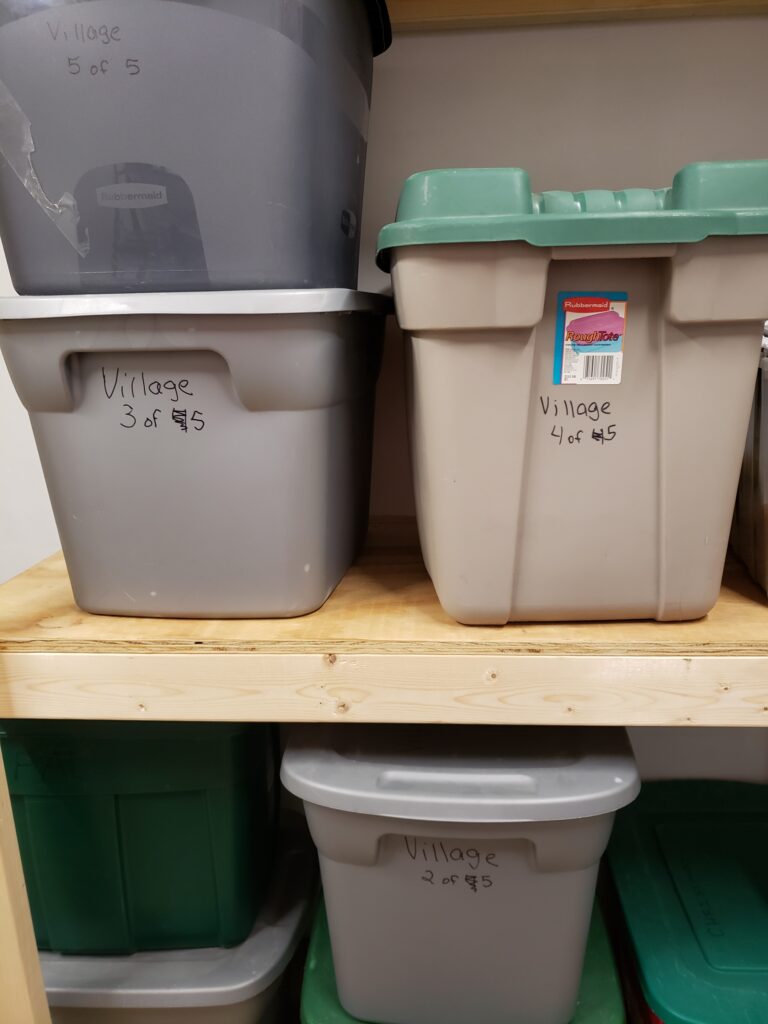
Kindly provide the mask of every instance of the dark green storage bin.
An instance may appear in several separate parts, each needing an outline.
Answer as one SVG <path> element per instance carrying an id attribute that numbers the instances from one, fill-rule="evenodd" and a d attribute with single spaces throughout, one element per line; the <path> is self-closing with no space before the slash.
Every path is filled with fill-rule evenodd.
<path id="1" fill-rule="evenodd" d="M 768 1020 L 768 884 L 765 877 L 768 860 L 768 785 L 699 781 L 646 784 L 637 802 L 618 813 L 608 854 L 610 868 L 623 912 L 643 999 L 652 1013 L 645 1018 L 669 1024 L 766 1024 Z"/>
<path id="2" fill-rule="evenodd" d="M 0 737 L 38 946 L 43 950 L 77 954 L 131 953 L 136 951 L 237 945 L 248 936 L 269 882 L 276 814 L 275 751 L 271 727 L 221 724 L 133 723 L 14 721 L 0 726 Z"/>
<path id="3" fill-rule="evenodd" d="M 625 1024 L 626 1018 L 619 978 L 604 921 L 599 906 L 595 904 L 588 940 L 576 1013 L 571 1024 Z M 322 903 L 317 914 L 310 941 L 303 983 L 301 1002 L 301 1024 L 362 1024 L 343 1010 L 338 997 L 325 907 Z"/>

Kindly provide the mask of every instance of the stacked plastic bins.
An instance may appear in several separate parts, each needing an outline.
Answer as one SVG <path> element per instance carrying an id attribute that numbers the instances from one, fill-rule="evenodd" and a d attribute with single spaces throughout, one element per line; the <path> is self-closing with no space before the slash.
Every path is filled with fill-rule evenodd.
<path id="1" fill-rule="evenodd" d="M 373 403 L 387 300 L 355 291 L 373 61 L 392 39 L 385 0 L 291 0 L 275 4 L 238 0 L 165 0 L 135 4 L 123 0 L 0 2 L 0 231 L 17 297 L 0 300 L 1 346 L 16 389 L 30 415 L 76 599 L 88 611 L 110 614 L 205 617 L 300 615 L 318 608 L 338 583 L 362 543 L 367 523 Z M 305 922 L 313 875 L 309 858 L 290 842 L 275 859 L 274 745 L 268 730 L 220 726 L 16 725 L 8 727 L 3 748 L 48 995 L 57 1024 L 253 1024 L 284 1020 L 276 992 Z"/>
<path id="2" fill-rule="evenodd" d="M 310 972 L 304 998 L 305 1024 L 326 1024 L 318 1014 L 338 1001 L 349 1019 L 394 1024 L 569 1024 L 576 1010 L 599 863 L 609 837 L 615 811 L 635 798 L 640 782 L 623 730 L 460 728 L 442 727 L 353 727 L 300 730 L 290 740 L 283 760 L 282 783 L 304 801 L 308 824 L 319 853 L 336 987 L 331 991 L 326 954 L 324 983 Z M 322 918 L 312 948 L 322 956 Z"/>
<path id="3" fill-rule="evenodd" d="M 55 1024 L 168 1024 L 178 1021 L 217 1024 L 279 1024 L 280 980 L 305 928 L 312 895 L 313 869 L 306 842 L 288 831 L 278 836 L 274 745 L 271 727 L 194 724 L 11 722 L 2 727 L 2 749 L 43 972 Z"/>
<path id="4" fill-rule="evenodd" d="M 379 239 L 379 263 L 392 272 L 398 320 L 410 338 L 411 440 L 420 536 L 428 569 L 444 609 L 463 623 L 629 618 L 686 619 L 705 615 L 718 596 L 768 299 L 768 161 L 690 165 L 678 173 L 670 189 L 532 193 L 527 174 L 521 169 L 442 170 L 418 174 L 405 182 L 395 223 L 384 228 Z"/>
<path id="5" fill-rule="evenodd" d="M 619 814 L 607 857 L 622 911 L 628 940 L 626 985 L 635 1020 L 644 1024 L 754 1024 L 768 1019 L 768 898 L 765 885 L 765 853 L 768 840 L 768 786 L 717 782 L 672 782 L 648 784 L 636 804 Z"/>
<path id="6" fill-rule="evenodd" d="M 361 543 L 367 522 L 372 412 L 386 300 L 355 291 L 373 57 L 390 43 L 390 29 L 384 0 L 312 0 L 308 3 L 256 4 L 242 0 L 132 4 L 102 0 L 86 6 L 73 2 L 0 5 L 0 154 L 0 230 L 18 297 L 0 302 L 3 353 L 33 425 L 76 599 L 85 610 L 115 614 L 179 616 L 291 616 L 317 609 L 337 584 Z"/>

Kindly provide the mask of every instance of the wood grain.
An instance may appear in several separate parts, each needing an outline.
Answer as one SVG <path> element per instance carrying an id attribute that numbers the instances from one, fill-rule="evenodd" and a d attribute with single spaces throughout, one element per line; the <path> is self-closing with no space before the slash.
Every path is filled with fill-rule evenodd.
<path id="1" fill-rule="evenodd" d="M 0 717 L 244 720 L 691 725 L 768 725 L 768 603 L 737 564 L 729 565 L 719 603 L 705 620 L 686 623 L 627 622 L 511 625 L 503 627 L 464 627 L 443 614 L 414 545 L 392 529 L 375 533 L 372 546 L 320 611 L 300 619 L 199 621 L 92 616 L 75 607 L 62 557 L 54 556 L 0 588 Z"/>
<path id="2" fill-rule="evenodd" d="M 4 1024 L 50 1024 L 50 1020 L 28 904 L 25 884 L 19 855 L 8 790 L 3 764 L 0 757 L 0 1021 Z"/>
<path id="3" fill-rule="evenodd" d="M 658 18 L 757 15 L 768 12 L 768 0 L 389 0 L 388 5 L 395 31 L 486 28 L 547 23 Z"/>

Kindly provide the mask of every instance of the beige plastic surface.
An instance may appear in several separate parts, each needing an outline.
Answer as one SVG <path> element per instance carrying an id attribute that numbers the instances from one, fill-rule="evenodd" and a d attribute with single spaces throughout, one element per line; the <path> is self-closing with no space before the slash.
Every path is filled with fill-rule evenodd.
<path id="1" fill-rule="evenodd" d="M 471 624 L 545 620 L 644 618 L 675 620 L 702 617 L 712 608 L 719 590 L 768 300 L 768 237 L 714 238 L 688 245 L 540 249 L 519 242 L 409 247 L 394 252 L 392 271 L 398 319 L 409 336 L 409 400 L 417 511 L 424 558 L 444 609 L 460 621 Z M 556 297 L 562 291 L 629 293 L 621 384 L 553 385 Z M 563 401 L 610 406 L 596 423 L 589 414 L 571 418 L 563 414 Z M 592 438 L 591 431 L 613 424 L 616 438 L 606 444 Z M 582 440 L 568 443 L 582 429 Z"/>

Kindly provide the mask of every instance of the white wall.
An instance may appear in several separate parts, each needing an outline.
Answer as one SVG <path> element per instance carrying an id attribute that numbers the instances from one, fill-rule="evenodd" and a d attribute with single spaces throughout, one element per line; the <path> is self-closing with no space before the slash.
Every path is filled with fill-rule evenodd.
<path id="1" fill-rule="evenodd" d="M 768 732 L 764 729 L 715 729 L 655 727 L 631 729 L 630 735 L 635 755 L 642 777 L 647 780 L 682 777 L 689 778 L 760 782 L 768 782 Z"/>

